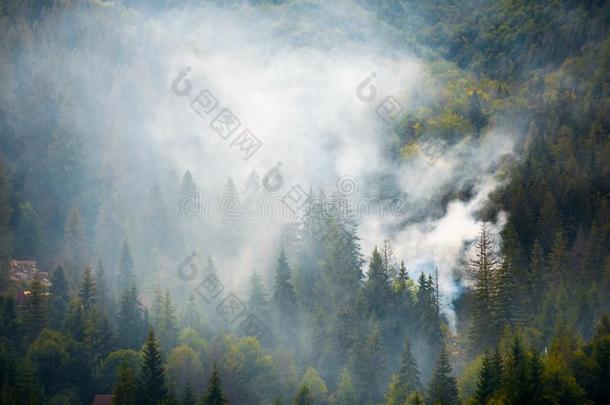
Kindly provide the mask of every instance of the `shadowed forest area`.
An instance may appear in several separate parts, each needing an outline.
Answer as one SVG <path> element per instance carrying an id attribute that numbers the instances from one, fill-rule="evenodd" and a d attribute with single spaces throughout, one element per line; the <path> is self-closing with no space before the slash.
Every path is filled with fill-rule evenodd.
<path id="1" fill-rule="evenodd" d="M 81 404 L 150 405 L 285 404 L 305 405 L 610 404 L 610 3 L 606 1 L 408 0 L 217 0 L 26 0 L 0 1 L 0 404 Z"/>

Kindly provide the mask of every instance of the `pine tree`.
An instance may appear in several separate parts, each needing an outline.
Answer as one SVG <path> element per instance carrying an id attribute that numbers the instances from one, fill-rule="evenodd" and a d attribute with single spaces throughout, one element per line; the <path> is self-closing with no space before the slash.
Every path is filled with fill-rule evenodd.
<path id="1" fill-rule="evenodd" d="M 494 254 L 492 242 L 489 235 L 486 224 L 483 224 L 480 231 L 479 238 L 475 246 L 475 258 L 471 260 L 470 265 L 469 272 L 474 284 L 474 302 L 472 310 L 472 320 L 471 341 L 478 347 L 486 348 L 494 344 L 498 333 L 496 300 L 495 299 L 495 286 L 497 261 Z"/>
<path id="2" fill-rule="evenodd" d="M 529 355 L 528 362 L 528 378 L 527 380 L 528 404 L 536 405 L 540 405 L 548 403 L 548 400 L 544 397 L 543 380 L 543 367 L 537 353 L 534 352 Z"/>
<path id="3" fill-rule="evenodd" d="M 407 405 L 423 405 L 425 404 L 424 400 L 420 394 L 419 392 L 414 392 L 406 399 L 408 400 L 404 403 Z"/>
<path id="4" fill-rule="evenodd" d="M 387 264 L 383 262 L 385 260 L 379 252 L 377 248 L 375 247 L 371 257 L 367 278 L 363 290 L 364 296 L 367 303 L 367 307 L 374 312 L 379 319 L 384 319 L 387 312 L 391 310 L 392 293 L 389 274 L 386 272 Z"/>
<path id="5" fill-rule="evenodd" d="M 345 368 L 340 371 L 335 398 L 335 405 L 351 405 L 357 403 L 357 396 L 353 385 L 351 376 L 346 368 Z"/>
<path id="6" fill-rule="evenodd" d="M 138 403 L 143 405 L 156 404 L 165 398 L 166 394 L 164 369 L 163 365 L 162 354 L 158 341 L 155 339 L 154 330 L 150 328 L 143 349 L 143 360 L 139 377 L 139 386 Z"/>
<path id="7" fill-rule="evenodd" d="M 187 384 L 184 390 L 181 401 L 181 405 L 195 405 L 196 403 L 195 395 L 191 386 L 187 382 Z"/>
<path id="8" fill-rule="evenodd" d="M 361 267 L 363 262 L 360 252 L 359 242 L 354 224 L 337 217 L 332 211 L 328 213 L 325 226 L 329 229 L 325 235 L 324 253 L 320 266 L 320 278 L 316 285 L 316 295 L 318 303 L 329 308 L 338 308 L 352 302 L 360 286 L 363 277 Z"/>
<path id="9" fill-rule="evenodd" d="M 135 287 L 131 287 L 124 291 L 120 301 L 117 325 L 117 336 L 119 345 L 126 348 L 137 349 L 141 345 L 143 336 L 144 324 L 142 310 L 142 306 L 139 301 Z"/>
<path id="10" fill-rule="evenodd" d="M 262 280 L 255 270 L 250 279 L 247 304 L 249 310 L 257 316 L 264 324 L 269 325 L 271 324 L 272 317 L 267 293 Z M 263 336 L 263 341 L 269 343 L 269 336 Z"/>
<path id="11" fill-rule="evenodd" d="M 350 371 L 354 377 L 355 385 L 359 390 L 358 395 L 361 402 L 371 402 L 376 403 L 383 399 L 383 390 L 388 378 L 387 357 L 385 351 L 379 326 L 375 323 L 369 335 L 363 339 L 358 339 L 355 346 L 352 350 L 350 357 Z"/>
<path id="12" fill-rule="evenodd" d="M 62 266 L 58 266 L 53 273 L 51 279 L 51 284 L 49 297 L 50 315 L 50 324 L 53 328 L 58 329 L 62 327 L 66 317 L 69 301 L 69 289 L 64 270 Z"/>
<path id="13" fill-rule="evenodd" d="M 452 371 L 447 351 L 444 345 L 442 346 L 435 369 L 428 388 L 429 403 L 433 404 L 448 405 L 459 404 L 459 399 L 456 379 L 452 375 Z"/>
<path id="14" fill-rule="evenodd" d="M 65 323 L 65 329 L 68 334 L 73 337 L 76 341 L 81 342 L 83 341 L 85 334 L 85 328 L 86 328 L 82 305 L 78 299 L 76 299 L 71 301 Z"/>
<path id="15" fill-rule="evenodd" d="M 177 321 L 173 307 L 171 303 L 171 299 L 168 291 L 167 291 L 161 305 L 158 324 L 158 335 L 163 351 L 168 352 L 174 347 L 177 341 L 178 330 Z"/>
<path id="16" fill-rule="evenodd" d="M 295 292 L 291 280 L 291 270 L 286 257 L 284 250 L 281 250 L 276 270 L 275 289 L 273 298 L 274 308 L 279 329 L 284 331 L 284 336 L 289 337 L 289 341 L 294 341 L 298 320 L 298 311 Z"/>
<path id="17" fill-rule="evenodd" d="M 526 353 L 519 337 L 515 337 L 512 344 L 510 352 L 505 367 L 505 377 L 503 390 L 507 404 L 513 405 L 529 403 L 528 382 L 528 361 Z"/>
<path id="18" fill-rule="evenodd" d="M 439 309 L 437 305 L 436 290 L 431 277 L 426 277 L 422 271 L 418 279 L 418 289 L 416 294 L 417 302 L 415 308 L 420 331 L 426 339 L 429 344 L 436 344 L 441 340 L 440 318 Z"/>
<path id="19" fill-rule="evenodd" d="M 66 277 L 69 283 L 73 287 L 77 285 L 79 272 L 85 265 L 85 259 L 87 256 L 87 252 L 82 224 L 80 211 L 77 207 L 73 207 L 66 221 L 64 231 L 64 243 L 63 256 L 65 259 L 64 263 L 67 271 Z"/>
<path id="20" fill-rule="evenodd" d="M 517 319 L 517 288 L 514 274 L 513 262 L 509 256 L 505 255 L 502 259 L 500 266 L 497 269 L 497 273 L 494 280 L 494 298 L 497 311 L 497 319 L 500 324 L 499 327 L 506 322 L 512 326 Z"/>
<path id="21" fill-rule="evenodd" d="M 220 405 L 224 404 L 228 402 L 225 397 L 221 387 L 221 383 L 219 373 L 217 369 L 216 363 L 214 363 L 213 368 L 212 374 L 209 381 L 208 385 L 208 389 L 201 402 L 201 405 Z"/>
<path id="22" fill-rule="evenodd" d="M 492 399 L 500 387 L 497 385 L 496 376 L 496 370 L 494 370 L 494 361 L 491 355 L 487 351 L 483 358 L 481 367 L 479 371 L 475 397 L 478 403 L 483 404 L 487 404 L 490 399 Z"/>
<path id="23" fill-rule="evenodd" d="M 500 390 L 502 386 L 504 374 L 504 363 L 499 348 L 496 347 L 493 357 L 491 358 L 492 372 L 492 384 L 496 391 Z"/>
<path id="24" fill-rule="evenodd" d="M 128 289 L 132 287 L 135 282 L 134 263 L 132 257 L 130 248 L 127 240 L 124 240 L 121 251 L 119 273 L 118 277 L 118 281 L 120 288 L 124 289 Z"/>
<path id="25" fill-rule="evenodd" d="M 560 230 L 554 237 L 552 246 L 548 258 L 548 267 L 550 279 L 549 285 L 553 286 L 558 289 L 563 287 L 568 273 L 569 256 L 568 253 L 567 242 L 563 233 Z"/>
<path id="26" fill-rule="evenodd" d="M 404 349 L 401 355 L 399 372 L 393 375 L 392 379 L 386 400 L 386 405 L 400 405 L 404 404 L 411 393 L 420 389 L 421 387 L 421 383 L 419 377 L 419 373 L 415 359 L 411 351 L 408 339 L 406 339 Z"/>
<path id="27" fill-rule="evenodd" d="M 138 393 L 138 389 L 135 372 L 133 368 L 127 362 L 123 362 L 120 366 L 118 372 L 117 380 L 113 388 L 113 405 L 134 405 L 137 403 Z"/>
<path id="28" fill-rule="evenodd" d="M 293 405 L 312 405 L 314 404 L 314 400 L 313 396 L 310 392 L 309 388 L 305 385 L 302 385 L 299 389 L 299 390 L 293 401 Z"/>
<path id="29" fill-rule="evenodd" d="M 187 327 L 196 330 L 200 330 L 201 326 L 201 319 L 198 311 L 197 310 L 197 305 L 196 300 L 193 294 L 190 294 L 187 303 L 182 322 L 183 327 Z"/>
<path id="30" fill-rule="evenodd" d="M 96 292 L 98 307 L 99 312 L 107 317 L 114 317 L 114 306 L 107 287 L 107 283 L 105 269 L 102 260 L 100 259 L 97 266 L 95 275 L 96 287 Z"/>
<path id="31" fill-rule="evenodd" d="M 38 380 L 35 366 L 32 364 L 31 360 L 26 357 L 17 364 L 15 379 L 15 389 L 18 404 L 30 404 L 35 405 L 42 404 L 43 395 L 42 388 Z"/>
<path id="32" fill-rule="evenodd" d="M 86 344 L 91 350 L 91 357 L 94 363 L 96 363 L 106 357 L 113 350 L 115 342 L 112 327 L 108 319 L 104 314 L 100 316 L 95 313 L 93 313 L 85 330 L 85 340 Z"/>
<path id="33" fill-rule="evenodd" d="M 382 258 L 383 263 L 383 267 L 385 272 L 392 281 L 397 275 L 397 271 L 396 264 L 394 260 L 394 252 L 391 240 L 386 238 L 384 241 L 383 247 L 380 253 Z"/>
<path id="34" fill-rule="evenodd" d="M 79 287 L 79 291 L 78 296 L 83 307 L 84 312 L 87 313 L 92 309 L 93 309 L 96 301 L 96 289 L 95 280 L 92 273 L 90 266 L 86 266 L 84 271 L 82 275 L 81 283 Z"/>
<path id="35" fill-rule="evenodd" d="M 529 282 L 531 299 L 533 304 L 534 312 L 538 311 L 542 303 L 542 299 L 545 288 L 545 267 L 544 252 L 541 244 L 536 240 L 533 245 L 529 267 Z"/>
<path id="36" fill-rule="evenodd" d="M 191 198 L 194 196 L 197 191 L 197 187 L 192 176 L 191 171 L 187 170 L 184 175 L 182 180 L 181 187 L 180 195 L 182 199 Z"/>

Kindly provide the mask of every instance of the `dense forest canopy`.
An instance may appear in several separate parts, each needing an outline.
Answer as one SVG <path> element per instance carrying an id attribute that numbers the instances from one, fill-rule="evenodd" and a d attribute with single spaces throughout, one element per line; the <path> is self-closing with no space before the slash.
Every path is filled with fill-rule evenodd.
<path id="1" fill-rule="evenodd" d="M 173 404 L 610 404 L 610 5 L 607 1 L 401 0 L 275 1 L 3 0 L 0 5 L 0 404 Z"/>

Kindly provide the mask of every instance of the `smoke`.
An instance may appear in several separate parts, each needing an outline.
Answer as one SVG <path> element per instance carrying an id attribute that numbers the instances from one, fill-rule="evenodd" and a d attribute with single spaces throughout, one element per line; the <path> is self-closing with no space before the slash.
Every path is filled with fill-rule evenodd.
<path id="1" fill-rule="evenodd" d="M 493 128 L 481 137 L 468 136 L 456 144 L 440 146 L 433 158 L 420 152 L 397 163 L 388 151 L 393 146 L 393 126 L 409 111 L 437 100 L 436 88 L 432 86 L 426 63 L 408 52 L 399 33 L 350 0 L 332 2 L 316 1 L 290 2 L 281 6 L 217 5 L 210 3 L 151 14 L 128 11 L 117 5 L 92 5 L 102 8 L 95 13 L 82 12 L 80 25 L 88 35 L 66 61 L 54 56 L 54 37 L 67 41 L 76 32 L 65 28 L 75 24 L 75 13 L 67 11 L 57 17 L 56 30 L 40 51 L 54 68 L 44 72 L 52 87 L 74 89 L 65 113 L 80 132 L 97 131 L 104 139 L 103 145 L 88 146 L 91 157 L 99 154 L 98 146 L 107 157 L 95 160 L 96 170 L 104 172 L 116 194 L 103 201 L 99 218 L 110 218 L 136 240 L 138 223 L 127 218 L 138 216 L 153 182 L 178 184 L 181 173 L 190 170 L 204 195 L 220 195 L 228 177 L 235 178 L 238 188 L 253 169 L 263 176 L 279 164 L 283 186 L 272 195 L 281 197 L 292 187 L 334 190 L 339 178 L 349 175 L 359 183 L 352 198 L 398 196 L 406 200 L 400 216 L 364 217 L 359 220 L 359 234 L 365 256 L 388 236 L 394 241 L 397 258 L 405 261 L 412 275 L 438 267 L 441 292 L 447 304 L 460 291 L 453 277 L 463 259 L 465 246 L 476 236 L 480 225 L 479 213 L 499 184 L 505 156 L 513 154 L 519 136 L 509 128 Z M 237 244 L 212 233 L 220 228 L 193 222 L 197 229 L 185 238 L 176 255 L 204 247 L 204 251 L 224 258 L 219 265 L 238 284 L 256 267 L 259 271 L 273 268 L 285 228 L 280 220 L 240 225 Z M 214 118 L 225 108 L 241 123 L 232 135 L 220 134 L 212 128 Z M 262 144 L 247 160 L 234 139 L 247 128 Z M 191 104 L 205 90 L 218 104 L 211 113 L 197 113 Z M 87 47 L 87 38 L 99 38 L 95 31 L 103 30 L 106 41 L 95 47 Z M 100 255 L 118 251 L 119 237 L 111 247 L 98 247 Z M 494 228 L 497 234 L 505 222 L 501 214 Z M 98 239 L 104 240 L 110 232 L 98 229 Z M 174 201 L 166 201 L 167 209 L 178 210 Z M 171 89 L 175 81 L 183 93 Z M 104 24 L 101 15 L 116 23 Z M 388 111 L 386 101 L 395 102 Z"/>

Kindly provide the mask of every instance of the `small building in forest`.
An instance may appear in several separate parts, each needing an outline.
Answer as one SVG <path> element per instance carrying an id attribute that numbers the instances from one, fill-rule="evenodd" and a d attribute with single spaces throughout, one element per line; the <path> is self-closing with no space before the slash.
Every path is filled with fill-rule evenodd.
<path id="1" fill-rule="evenodd" d="M 92 405 L 111 405 L 113 399 L 113 395 L 105 394 L 96 394 L 93 402 Z"/>

